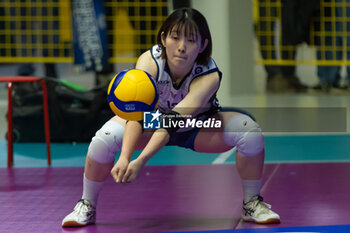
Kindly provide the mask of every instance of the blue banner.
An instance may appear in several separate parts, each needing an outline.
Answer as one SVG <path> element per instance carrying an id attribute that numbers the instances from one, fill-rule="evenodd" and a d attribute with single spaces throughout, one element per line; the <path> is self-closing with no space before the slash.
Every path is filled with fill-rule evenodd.
<path id="1" fill-rule="evenodd" d="M 74 64 L 82 66 L 84 70 L 89 71 L 89 70 L 100 71 L 107 69 L 108 65 L 108 44 L 107 40 L 106 17 L 104 5 L 104 1 L 98 0 L 73 0 L 72 3 L 73 40 L 74 52 Z"/>

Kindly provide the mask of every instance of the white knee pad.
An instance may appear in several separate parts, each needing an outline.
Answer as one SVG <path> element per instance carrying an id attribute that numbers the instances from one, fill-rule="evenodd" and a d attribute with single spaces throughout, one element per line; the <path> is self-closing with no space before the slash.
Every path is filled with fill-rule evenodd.
<path id="1" fill-rule="evenodd" d="M 88 150 L 88 156 L 93 160 L 99 163 L 105 164 L 113 162 L 115 158 L 117 151 L 121 150 L 122 144 L 122 140 L 125 128 L 120 124 L 114 121 L 110 120 L 103 125 L 100 130 L 97 131 L 90 144 Z"/>
<path id="2" fill-rule="evenodd" d="M 242 153 L 244 155 L 249 156 L 253 156 L 261 152 L 264 148 L 264 137 L 258 124 L 247 115 L 240 114 L 231 118 L 224 128 L 224 139 L 227 145 L 233 146 L 237 146 L 237 151 Z"/>

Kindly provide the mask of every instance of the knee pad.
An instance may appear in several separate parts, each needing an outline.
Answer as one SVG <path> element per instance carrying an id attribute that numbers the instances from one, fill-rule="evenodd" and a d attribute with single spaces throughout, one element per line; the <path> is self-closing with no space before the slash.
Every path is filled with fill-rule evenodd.
<path id="1" fill-rule="evenodd" d="M 122 145 L 122 141 L 124 130 L 125 128 L 120 124 L 114 121 L 110 120 L 103 125 L 96 133 L 91 142 L 88 149 L 88 156 L 96 162 L 103 164 L 114 162 L 115 157 L 117 152 L 121 149 Z"/>
<path id="2" fill-rule="evenodd" d="M 224 131 L 224 139 L 227 145 L 236 146 L 238 152 L 242 153 L 244 155 L 249 156 L 253 156 L 261 152 L 264 148 L 264 137 L 260 128 L 258 124 L 248 116 L 243 114 L 232 117 L 225 126 Z"/>

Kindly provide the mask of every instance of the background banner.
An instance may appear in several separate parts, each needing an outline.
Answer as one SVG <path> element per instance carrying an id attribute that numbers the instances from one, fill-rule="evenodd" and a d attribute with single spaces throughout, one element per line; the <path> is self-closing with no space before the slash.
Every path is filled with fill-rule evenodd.
<path id="1" fill-rule="evenodd" d="M 108 68 L 108 48 L 106 24 L 106 17 L 104 5 L 104 1 L 96 0 L 72 0 L 72 13 L 73 35 L 74 57 L 74 64 L 82 66 L 84 70 L 88 71 L 89 70 L 102 71 Z"/>

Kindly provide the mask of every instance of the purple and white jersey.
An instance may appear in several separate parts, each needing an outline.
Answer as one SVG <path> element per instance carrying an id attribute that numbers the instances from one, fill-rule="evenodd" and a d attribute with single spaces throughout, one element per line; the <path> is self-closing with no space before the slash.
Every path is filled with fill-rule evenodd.
<path id="1" fill-rule="evenodd" d="M 190 85 L 195 78 L 211 73 L 215 72 L 219 72 L 220 78 L 221 80 L 221 73 L 215 63 L 213 59 L 211 58 L 208 65 L 198 65 L 196 62 L 192 69 L 185 77 L 181 82 L 178 87 L 173 85 L 170 72 L 167 64 L 166 60 L 161 58 L 161 49 L 157 44 L 151 48 L 151 54 L 153 58 L 157 65 L 157 75 L 156 79 L 157 85 L 159 92 L 159 100 L 158 107 L 160 111 L 164 113 L 168 113 L 172 109 L 188 94 Z M 206 112 L 210 110 L 216 110 L 220 108 L 217 98 L 216 99 L 216 92 L 210 99 L 203 107 L 201 113 Z"/>

